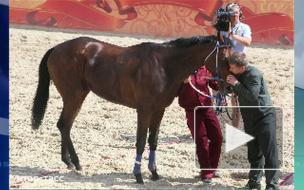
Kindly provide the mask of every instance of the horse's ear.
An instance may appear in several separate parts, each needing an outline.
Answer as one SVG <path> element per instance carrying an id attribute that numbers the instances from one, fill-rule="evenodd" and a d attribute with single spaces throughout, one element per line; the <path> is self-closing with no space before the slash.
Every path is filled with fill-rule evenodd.
<path id="1" fill-rule="evenodd" d="M 224 44 L 224 38 L 218 30 L 217 36 L 218 40 L 219 40 L 220 44 Z"/>

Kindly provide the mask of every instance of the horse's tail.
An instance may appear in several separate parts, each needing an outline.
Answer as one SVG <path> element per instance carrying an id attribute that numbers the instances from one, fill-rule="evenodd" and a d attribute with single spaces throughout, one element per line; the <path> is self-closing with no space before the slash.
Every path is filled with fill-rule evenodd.
<path id="1" fill-rule="evenodd" d="M 32 116 L 31 120 L 32 124 L 32 129 L 38 129 L 43 119 L 47 105 L 47 103 L 49 96 L 50 74 L 49 76 L 49 74 L 47 64 L 48 59 L 54 48 L 50 48 L 45 54 L 41 61 L 39 68 L 39 80 L 37 89 L 33 104 L 32 111 Z"/>

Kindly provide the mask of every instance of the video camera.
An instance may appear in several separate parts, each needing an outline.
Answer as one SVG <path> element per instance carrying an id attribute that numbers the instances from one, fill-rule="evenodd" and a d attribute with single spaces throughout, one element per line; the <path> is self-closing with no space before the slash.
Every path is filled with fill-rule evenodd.
<path id="1" fill-rule="evenodd" d="M 231 16 L 235 16 L 235 12 L 233 11 L 227 11 L 222 7 L 216 11 L 216 15 L 218 20 L 216 24 L 214 26 L 217 30 L 218 31 L 228 31 L 229 29 L 229 17 Z"/>

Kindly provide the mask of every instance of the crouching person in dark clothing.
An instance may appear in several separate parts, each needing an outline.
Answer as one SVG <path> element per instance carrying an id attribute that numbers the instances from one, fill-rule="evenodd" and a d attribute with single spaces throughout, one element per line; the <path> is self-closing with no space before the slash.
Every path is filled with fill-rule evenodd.
<path id="1" fill-rule="evenodd" d="M 253 140 L 247 143 L 248 147 L 248 159 L 252 169 L 262 169 L 260 170 L 250 170 L 249 175 L 249 181 L 245 187 L 245 189 L 260 189 L 261 187 L 260 181 L 261 181 L 263 174 L 262 168 L 269 169 L 274 169 L 272 170 L 265 170 L 266 184 L 266 189 L 279 189 L 278 181 L 279 175 L 279 170 L 274 170 L 279 168 L 278 163 L 278 156 L 276 136 L 276 115 L 274 107 L 261 107 L 264 106 L 273 106 L 270 97 L 266 84 L 261 73 L 257 68 L 248 65 L 245 54 L 241 52 L 234 53 L 229 59 L 230 71 L 236 76 L 230 75 L 226 78 L 228 83 L 234 86 L 235 90 L 238 94 L 239 102 L 240 106 L 258 106 L 260 107 L 246 108 L 241 108 L 241 112 L 244 124 L 244 128 L 246 133 L 255 137 Z M 265 165 L 263 162 L 263 155 L 265 159 Z"/>

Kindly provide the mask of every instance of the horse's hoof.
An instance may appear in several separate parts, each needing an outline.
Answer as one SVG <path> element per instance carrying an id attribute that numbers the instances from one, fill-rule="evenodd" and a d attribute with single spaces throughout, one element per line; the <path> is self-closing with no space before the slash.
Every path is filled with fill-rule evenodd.
<path id="1" fill-rule="evenodd" d="M 76 165 L 76 170 L 79 171 L 83 170 L 82 169 L 82 166 L 78 165 L 77 167 Z"/>
<path id="2" fill-rule="evenodd" d="M 136 183 L 140 184 L 144 184 L 141 173 L 139 173 L 135 175 L 136 179 Z"/>
<path id="3" fill-rule="evenodd" d="M 67 169 L 72 170 L 76 167 L 72 164 L 69 164 L 67 167 Z"/>
<path id="4" fill-rule="evenodd" d="M 152 174 L 151 180 L 155 181 L 159 180 L 160 177 L 159 176 L 156 171 L 155 169 L 155 171 L 152 171 L 151 170 Z"/>

